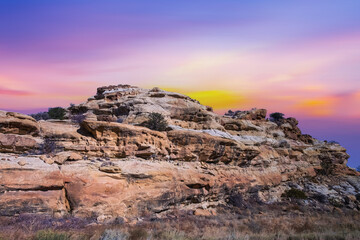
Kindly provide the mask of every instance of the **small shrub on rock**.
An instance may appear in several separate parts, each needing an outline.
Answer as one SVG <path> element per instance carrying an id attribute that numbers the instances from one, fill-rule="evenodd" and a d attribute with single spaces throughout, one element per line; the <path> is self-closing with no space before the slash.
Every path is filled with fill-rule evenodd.
<path id="1" fill-rule="evenodd" d="M 290 144 L 285 140 L 281 140 L 279 143 L 279 147 L 282 148 L 290 148 Z"/>
<path id="2" fill-rule="evenodd" d="M 42 144 L 40 144 L 39 151 L 40 154 L 45 154 L 47 155 L 54 154 L 60 151 L 60 148 L 55 140 L 51 138 L 45 138 Z"/>
<path id="3" fill-rule="evenodd" d="M 323 160 L 322 160 L 320 164 L 321 168 L 318 172 L 324 175 L 329 175 L 333 173 L 335 165 L 333 164 L 332 163 L 330 160 L 325 159 Z"/>
<path id="4" fill-rule="evenodd" d="M 80 124 L 85 120 L 86 116 L 83 114 L 76 114 L 78 115 L 74 115 L 71 117 L 71 121 L 74 123 Z"/>
<path id="5" fill-rule="evenodd" d="M 150 119 L 146 122 L 145 122 L 144 126 L 150 129 L 158 131 L 165 131 L 168 126 L 168 125 L 163 115 L 159 113 L 150 113 L 149 118 Z"/>
<path id="6" fill-rule="evenodd" d="M 286 190 L 281 196 L 285 198 L 300 199 L 307 199 L 306 193 L 301 190 L 293 188 L 289 189 L 291 190 Z"/>
<path id="7" fill-rule="evenodd" d="M 224 114 L 226 116 L 230 116 L 230 117 L 234 116 L 235 112 L 234 114 L 234 111 L 230 110 L 227 110 L 229 111 Z"/>
<path id="8" fill-rule="evenodd" d="M 126 106 L 119 106 L 118 108 L 114 109 L 113 110 L 113 114 L 116 116 L 128 116 L 130 111 L 130 109 Z"/>
<path id="9" fill-rule="evenodd" d="M 30 114 L 30 116 L 34 118 L 34 119 L 38 121 L 43 120 L 48 120 L 50 118 L 48 112 L 41 112 L 34 114 Z"/>
<path id="10" fill-rule="evenodd" d="M 270 116 L 270 121 L 274 122 L 278 122 L 283 119 L 284 119 L 284 115 L 283 113 L 275 112 L 273 113 L 271 113 Z"/>
<path id="11" fill-rule="evenodd" d="M 53 108 L 49 108 L 48 112 L 50 119 L 56 119 L 63 120 L 65 118 L 66 110 L 64 108 L 60 107 L 57 107 Z"/>
<path id="12" fill-rule="evenodd" d="M 119 123 L 123 123 L 124 119 L 120 117 L 119 117 L 116 122 Z"/>
<path id="13" fill-rule="evenodd" d="M 322 203 L 326 203 L 327 198 L 326 195 L 320 193 L 316 193 L 318 194 L 315 194 L 312 198 Z"/>

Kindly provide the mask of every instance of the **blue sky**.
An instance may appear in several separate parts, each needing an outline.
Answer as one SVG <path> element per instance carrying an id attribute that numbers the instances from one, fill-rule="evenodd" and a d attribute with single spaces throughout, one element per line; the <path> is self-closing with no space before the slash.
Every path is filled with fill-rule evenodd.
<path id="1" fill-rule="evenodd" d="M 0 108 L 26 112 L 36 111 L 54 106 L 68 106 L 70 102 L 81 103 L 94 93 L 97 86 L 124 83 L 145 87 L 157 86 L 182 92 L 201 99 L 203 104 L 213 104 L 218 113 L 230 109 L 267 108 L 269 112 L 279 111 L 299 119 L 304 132 L 309 133 L 320 139 L 336 140 L 343 144 L 351 155 L 349 165 L 354 167 L 360 164 L 359 131 L 360 109 L 360 1 L 336 0 L 302 1 L 171 1 L 67 1 L 38 1 L 2 0 L 0 6 Z"/>

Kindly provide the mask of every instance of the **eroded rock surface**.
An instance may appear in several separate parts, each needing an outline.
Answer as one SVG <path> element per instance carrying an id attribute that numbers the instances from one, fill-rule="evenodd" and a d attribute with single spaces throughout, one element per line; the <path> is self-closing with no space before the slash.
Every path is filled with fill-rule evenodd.
<path id="1" fill-rule="evenodd" d="M 36 121 L 30 117 L 18 113 L 0 112 L 0 215 L 13 216 L 22 213 L 50 214 L 54 216 L 70 215 L 86 218 L 95 218 L 99 221 L 110 221 L 119 217 L 129 221 L 149 214 L 159 217 L 174 209 L 188 211 L 196 215 L 205 216 L 216 215 L 216 206 L 223 206 L 250 209 L 255 204 L 270 204 L 295 200 L 291 193 L 303 193 L 307 199 L 295 199 L 306 207 L 329 212 L 333 207 L 360 210 L 360 182 L 358 172 L 346 166 L 348 155 L 345 148 L 338 144 L 323 142 L 301 133 L 296 119 L 290 118 L 274 123 L 266 120 L 266 109 L 233 112 L 223 116 L 215 114 L 211 109 L 184 95 L 165 91 L 157 88 L 149 90 L 126 85 L 100 87 L 95 95 L 85 103 L 68 108 L 70 116 L 85 114 L 85 120 L 80 124 L 69 121 Z M 142 126 L 152 112 L 163 113 L 169 125 L 167 131 L 161 132 L 151 130 Z"/>

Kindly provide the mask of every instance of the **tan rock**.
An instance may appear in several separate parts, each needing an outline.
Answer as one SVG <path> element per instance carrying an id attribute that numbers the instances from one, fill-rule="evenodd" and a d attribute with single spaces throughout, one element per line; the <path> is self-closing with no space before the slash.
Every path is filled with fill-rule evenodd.
<path id="1" fill-rule="evenodd" d="M 59 152 L 61 153 L 57 153 L 53 158 L 53 161 L 56 163 L 61 165 L 67 161 L 74 161 L 81 160 L 82 158 L 82 156 L 80 154 L 72 152 Z"/>
<path id="2" fill-rule="evenodd" d="M 135 156 L 142 158 L 147 159 L 154 155 L 155 153 L 156 155 L 156 149 L 154 147 L 150 146 L 144 148 L 140 148 L 138 149 L 140 150 L 136 151 Z"/>
<path id="3" fill-rule="evenodd" d="M 19 213 L 23 214 L 46 213 L 50 215 L 64 216 L 69 214 L 66 203 L 66 198 L 62 190 L 34 191 L 11 191 L 3 193 L 0 199 L 0 207 L 2 216 L 15 216 L 19 215 Z"/>
<path id="4" fill-rule="evenodd" d="M 72 152 L 70 152 L 70 154 L 67 160 L 70 161 L 75 161 L 82 160 L 83 158 L 83 156 L 78 153 Z"/>
<path id="5" fill-rule="evenodd" d="M 194 211 L 194 215 L 197 216 L 210 216 L 214 215 L 214 212 L 210 210 L 204 209 L 197 209 Z"/>
<path id="6" fill-rule="evenodd" d="M 0 133 L 0 152 L 11 152 L 18 153 L 27 152 L 27 151 L 36 149 L 38 145 L 37 140 L 30 136 L 17 135 L 11 134 L 4 134 Z"/>
<path id="7" fill-rule="evenodd" d="M 267 114 L 267 110 L 265 109 L 258 109 L 254 108 L 248 111 L 238 111 L 234 112 L 230 111 L 227 113 L 226 114 L 227 116 L 239 119 L 250 120 L 265 120 L 266 114 Z"/>
<path id="8" fill-rule="evenodd" d="M 70 122 L 64 121 L 57 121 L 53 122 L 47 121 L 40 121 L 39 123 L 41 131 L 41 135 L 45 138 L 58 139 L 56 140 L 68 139 L 72 141 L 77 140 L 78 142 L 81 138 L 83 136 L 76 131 L 80 128 L 77 125 Z"/>
<path id="9" fill-rule="evenodd" d="M 165 133 L 151 130 L 147 128 L 134 126 L 120 123 L 115 123 L 88 121 L 84 121 L 81 126 L 91 133 L 99 143 L 104 146 L 99 149 L 104 153 L 111 157 L 124 157 L 133 155 L 137 155 L 146 158 L 154 154 L 165 156 L 169 154 L 167 149 L 170 149 L 170 144 Z M 145 145 L 152 146 L 147 149 L 141 148 L 141 145 Z M 88 150 L 93 151 L 91 147 Z M 96 147 L 93 150 L 98 151 Z"/>
<path id="10" fill-rule="evenodd" d="M 255 125 L 252 121 L 248 120 L 235 119 L 227 117 L 222 119 L 222 124 L 226 130 L 243 131 L 260 131 L 264 130 L 262 128 Z"/>
<path id="11" fill-rule="evenodd" d="M 23 159 L 21 160 L 19 160 L 18 163 L 20 166 L 24 166 L 28 163 Z"/>
<path id="12" fill-rule="evenodd" d="M 176 157 L 176 159 L 188 161 L 191 160 L 197 160 L 207 162 L 215 163 L 220 162 L 229 163 L 233 161 L 239 164 L 242 162 L 252 158 L 259 154 L 255 149 L 246 148 L 244 145 L 233 140 L 209 135 L 210 134 L 189 131 L 183 130 L 176 130 L 168 132 L 168 137 L 171 142 L 177 147 L 172 150 Z"/>
<path id="13" fill-rule="evenodd" d="M 99 170 L 103 172 L 110 173 L 121 173 L 121 169 L 120 167 L 113 164 L 106 163 L 108 164 L 104 164 L 99 167 Z"/>
<path id="14" fill-rule="evenodd" d="M 70 155 L 70 153 L 66 152 L 61 152 L 57 154 L 53 157 L 54 162 L 61 165 L 62 164 L 66 162 L 64 161 L 67 161 Z"/>
<path id="15" fill-rule="evenodd" d="M 356 197 L 357 196 L 351 195 L 347 195 L 347 198 L 351 201 L 355 202 L 357 200 Z"/>
<path id="16" fill-rule="evenodd" d="M 42 155 L 41 157 L 40 155 L 40 159 L 44 161 L 45 163 L 49 164 L 53 164 L 54 162 L 53 158 L 49 157 L 51 156 Z"/>
<path id="17" fill-rule="evenodd" d="M 29 157 L 25 159 L 18 160 L 13 157 L 9 157 L 9 161 L 1 162 L 0 167 L 0 182 L 3 187 L 8 190 L 37 190 L 44 190 L 57 188 L 58 189 L 62 189 L 63 185 L 63 180 L 62 176 L 58 167 L 53 165 L 49 165 L 45 163 L 40 159 L 35 157 Z M 21 166 L 18 162 L 26 162 L 26 165 Z"/>
<path id="18" fill-rule="evenodd" d="M 10 134 L 31 135 L 37 135 L 39 132 L 39 127 L 37 122 L 32 117 L 18 113 L 8 112 L 3 112 L 0 116 L 0 133 Z"/>

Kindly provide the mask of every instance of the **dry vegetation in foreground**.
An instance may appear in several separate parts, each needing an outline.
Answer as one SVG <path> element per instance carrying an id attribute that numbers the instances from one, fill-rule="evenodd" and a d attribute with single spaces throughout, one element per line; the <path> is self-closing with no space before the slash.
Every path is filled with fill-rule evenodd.
<path id="1" fill-rule="evenodd" d="M 359 239 L 360 233 L 360 213 L 349 214 L 345 215 L 341 213 L 332 213 L 330 214 L 316 214 L 309 216 L 305 216 L 290 214 L 280 216 L 260 214 L 246 217 L 241 216 L 236 218 L 227 216 L 202 217 L 190 216 L 180 216 L 176 219 L 157 220 L 139 223 L 135 225 L 120 224 L 106 225 L 88 225 L 73 219 L 69 219 L 61 220 L 63 224 L 56 222 L 52 222 L 47 225 L 36 219 L 29 218 L 22 222 L 16 223 L 10 227 L 5 227 L 3 222 L 0 236 L 0 240 L 11 239 L 58 240 L 66 240 L 70 239 L 83 240 L 87 239 L 96 240 L 138 240 L 144 239 L 184 240 L 207 239 L 213 240 L 218 239 L 225 239 L 229 240 L 242 239 L 253 240 L 251 239 L 306 240 L 318 240 Z"/>

